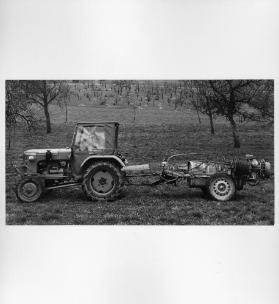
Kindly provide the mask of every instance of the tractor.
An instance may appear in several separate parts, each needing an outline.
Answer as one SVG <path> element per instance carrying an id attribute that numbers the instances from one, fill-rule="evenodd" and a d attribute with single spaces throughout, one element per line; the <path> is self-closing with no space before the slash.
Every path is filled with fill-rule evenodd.
<path id="1" fill-rule="evenodd" d="M 88 198 L 92 200 L 112 200 L 118 197 L 123 187 L 124 181 L 124 172 L 121 170 L 127 162 L 123 156 L 117 152 L 118 134 L 119 123 L 115 122 L 85 123 L 80 122 L 76 124 L 71 147 L 56 149 L 33 149 L 25 151 L 22 157 L 23 161 L 18 165 L 14 165 L 20 177 L 20 179 L 16 187 L 16 193 L 19 200 L 23 202 L 33 202 L 39 199 L 43 194 L 48 192 L 53 189 L 81 185 L 82 189 Z"/>
<path id="2" fill-rule="evenodd" d="M 261 179 L 269 178 L 271 174 L 271 163 L 264 159 L 258 160 L 252 155 L 247 154 L 244 160 L 238 159 L 217 161 L 203 160 L 189 160 L 189 154 L 180 154 L 172 155 L 166 160 L 155 166 L 150 164 L 136 165 L 128 165 L 127 160 L 118 151 L 118 136 L 119 122 L 94 122 L 82 123 L 76 123 L 71 147 L 59 149 L 33 149 L 25 151 L 19 164 L 14 165 L 19 176 L 19 180 L 16 187 L 16 195 L 21 202 L 33 202 L 37 200 L 44 194 L 53 189 L 76 186 L 80 186 L 88 199 L 94 201 L 109 201 L 118 198 L 123 188 L 124 184 L 128 185 L 133 184 L 133 177 L 156 177 L 156 181 L 144 185 L 156 186 L 162 183 L 176 185 L 180 181 L 186 181 L 190 188 L 199 188 L 216 201 L 228 201 L 235 195 L 236 191 L 242 190 L 246 183 L 255 187 Z M 181 162 L 181 156 L 186 157 Z"/>

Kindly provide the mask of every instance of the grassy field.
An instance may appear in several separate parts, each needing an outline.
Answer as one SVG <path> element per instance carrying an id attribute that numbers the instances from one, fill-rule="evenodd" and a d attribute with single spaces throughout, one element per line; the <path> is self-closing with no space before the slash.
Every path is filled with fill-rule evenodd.
<path id="1" fill-rule="evenodd" d="M 56 189 L 36 203 L 24 204 L 17 201 L 13 190 L 14 180 L 12 161 L 17 160 L 23 150 L 34 148 L 56 148 L 70 146 L 75 121 L 114 120 L 121 122 L 119 141 L 120 150 L 128 159 L 130 164 L 139 164 L 151 162 L 161 162 L 165 157 L 175 153 L 197 152 L 197 158 L 206 158 L 215 159 L 224 155 L 230 157 L 252 153 L 257 158 L 266 158 L 274 164 L 273 129 L 251 124 L 247 124 L 240 127 L 241 149 L 236 150 L 232 148 L 231 130 L 225 121 L 220 120 L 216 121 L 216 135 L 212 136 L 209 132 L 207 120 L 204 116 L 201 128 L 197 123 L 195 113 L 147 108 L 137 110 L 135 123 L 133 119 L 133 111 L 129 109 L 78 107 L 69 107 L 68 123 L 64 124 L 64 111 L 52 107 L 53 133 L 46 136 L 44 126 L 30 134 L 22 128 L 18 128 L 10 150 L 6 151 L 6 224 L 13 224 L 152 224 L 176 224 L 180 225 L 189 224 L 203 225 L 214 224 L 248 224 L 270 225 L 274 223 L 274 183 L 273 179 L 261 182 L 257 187 L 245 186 L 244 190 L 238 193 L 233 201 L 222 203 L 207 199 L 199 189 L 188 189 L 184 183 L 176 186 L 164 185 L 152 188 L 145 186 L 127 186 L 121 198 L 115 202 L 94 203 L 87 200 L 80 188 Z"/>

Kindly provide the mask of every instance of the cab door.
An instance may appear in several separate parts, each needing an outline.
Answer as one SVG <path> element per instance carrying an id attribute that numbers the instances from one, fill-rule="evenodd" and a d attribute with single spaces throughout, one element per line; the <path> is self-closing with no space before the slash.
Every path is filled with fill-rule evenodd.
<path id="1" fill-rule="evenodd" d="M 106 134 L 105 129 L 103 125 L 93 124 L 78 124 L 76 127 L 73 139 L 72 148 L 72 159 L 71 163 L 72 171 L 74 176 L 80 175 L 81 171 L 81 165 L 84 161 L 87 158 L 91 155 L 103 155 L 106 148 Z"/>

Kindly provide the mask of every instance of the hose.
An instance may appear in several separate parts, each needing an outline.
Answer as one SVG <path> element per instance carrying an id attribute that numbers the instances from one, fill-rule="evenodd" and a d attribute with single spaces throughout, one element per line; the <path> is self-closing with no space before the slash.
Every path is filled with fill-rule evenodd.
<path id="1" fill-rule="evenodd" d="M 250 170 L 249 165 L 247 161 L 235 160 L 234 163 L 235 171 L 235 175 L 240 176 L 244 175 L 248 175 L 250 172 Z"/>

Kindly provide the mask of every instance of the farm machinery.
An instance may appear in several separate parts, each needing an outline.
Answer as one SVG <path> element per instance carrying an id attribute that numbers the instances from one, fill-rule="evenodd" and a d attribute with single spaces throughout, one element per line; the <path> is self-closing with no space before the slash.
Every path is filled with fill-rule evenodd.
<path id="1" fill-rule="evenodd" d="M 172 155 L 166 160 L 155 166 L 151 164 L 137 165 L 129 165 L 125 157 L 118 152 L 118 134 L 119 124 L 115 122 L 101 122 L 93 123 L 76 123 L 71 147 L 59 149 L 33 149 L 25 151 L 20 162 L 13 165 L 18 173 L 18 182 L 16 188 L 16 195 L 21 202 L 34 202 L 52 189 L 80 186 L 89 200 L 96 201 L 100 200 L 105 201 L 113 200 L 119 197 L 125 183 L 131 185 L 134 177 L 155 177 L 155 181 L 148 185 L 155 186 L 161 184 L 170 184 L 175 185 L 180 181 L 184 181 L 192 188 L 199 188 L 214 199 L 220 201 L 230 200 L 235 194 L 237 190 L 242 190 L 246 183 L 253 186 L 258 184 L 260 179 L 269 178 L 271 173 L 271 163 L 265 160 L 257 160 L 250 154 L 243 160 L 238 159 L 217 161 L 189 160 L 189 155 L 181 154 Z M 187 158 L 181 161 L 181 157 Z"/>

